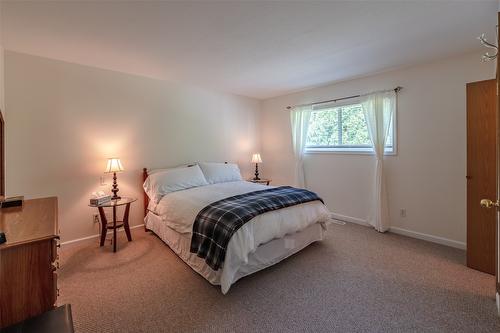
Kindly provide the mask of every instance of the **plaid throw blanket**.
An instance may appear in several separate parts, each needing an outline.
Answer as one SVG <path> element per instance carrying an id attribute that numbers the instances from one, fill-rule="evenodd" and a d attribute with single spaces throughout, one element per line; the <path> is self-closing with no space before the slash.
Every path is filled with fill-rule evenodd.
<path id="1" fill-rule="evenodd" d="M 206 262 L 212 269 L 217 270 L 221 267 L 224 261 L 227 246 L 231 238 L 239 228 L 256 216 L 266 212 L 276 210 L 295 205 L 317 200 L 324 202 L 314 193 L 304 189 L 300 189 L 286 186 L 251 192 L 223 199 L 215 202 L 202 209 L 198 214 L 194 223 L 190 251 L 197 254 L 198 257 L 204 258 Z"/>

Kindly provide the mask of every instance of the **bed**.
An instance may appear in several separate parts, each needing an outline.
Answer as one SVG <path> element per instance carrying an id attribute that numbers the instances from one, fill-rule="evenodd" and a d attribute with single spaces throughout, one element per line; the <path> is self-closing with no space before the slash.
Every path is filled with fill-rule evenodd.
<path id="1" fill-rule="evenodd" d="M 307 247 L 311 243 L 323 240 L 325 231 L 325 224 L 329 217 L 329 212 L 321 201 L 315 200 L 263 213 L 252 218 L 238 229 L 231 237 L 227 245 L 224 261 L 219 270 L 208 264 L 207 260 L 192 251 L 193 223 L 203 209 L 212 203 L 232 198 L 239 195 L 246 196 L 261 192 L 266 193 L 274 187 L 241 180 L 241 176 L 228 181 L 204 184 L 203 186 L 195 186 L 167 193 L 160 198 L 154 198 L 146 189 L 144 196 L 145 218 L 145 230 L 153 232 L 164 242 L 188 265 L 213 285 L 220 285 L 222 293 L 226 294 L 234 283 L 243 277 L 275 264 Z M 144 168 L 143 173 L 144 185 L 154 172 Z"/>

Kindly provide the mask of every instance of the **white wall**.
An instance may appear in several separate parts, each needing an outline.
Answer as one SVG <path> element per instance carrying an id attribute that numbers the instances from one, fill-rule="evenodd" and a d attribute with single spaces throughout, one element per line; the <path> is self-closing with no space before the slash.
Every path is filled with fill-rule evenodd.
<path id="1" fill-rule="evenodd" d="M 495 78 L 494 63 L 481 63 L 479 52 L 434 63 L 313 89 L 264 101 L 261 118 L 262 166 L 263 175 L 271 178 L 277 183 L 286 184 L 292 182 L 293 177 L 289 114 L 284 108 L 289 105 L 318 101 L 400 86 L 404 87 L 399 96 L 398 121 L 398 155 L 386 157 L 391 226 L 451 240 L 452 245 L 465 246 L 466 233 L 466 82 Z M 330 154 L 308 154 L 305 164 L 308 185 L 323 197 L 331 211 L 363 221 L 367 218 L 373 179 L 373 156 Z M 400 208 L 407 208 L 407 218 L 400 217 Z"/>
<path id="2" fill-rule="evenodd" d="M 209 91 L 199 88 L 82 66 L 6 51 L 6 106 L 9 110 L 7 130 L 7 194 L 31 197 L 57 195 L 60 199 L 60 221 L 63 241 L 97 234 L 97 228 L 91 221 L 93 210 L 87 207 L 89 193 L 99 189 L 110 190 L 110 177 L 105 178 L 109 185 L 102 187 L 98 185 L 108 156 L 120 156 L 127 170 L 119 176 L 120 194 L 140 197 L 140 173 L 142 167 L 158 167 L 200 160 L 232 160 L 240 163 L 246 176 L 252 173 L 252 165 L 247 162 L 252 152 L 259 150 L 258 127 L 260 123 L 263 163 L 261 167 L 262 175 L 273 179 L 273 184 L 290 184 L 293 176 L 289 118 L 286 106 L 394 87 L 400 85 L 404 87 L 399 99 L 398 120 L 398 155 L 387 157 L 387 166 L 391 224 L 398 228 L 445 238 L 459 244 L 465 243 L 466 181 L 465 83 L 494 77 L 494 64 L 480 62 L 480 53 L 466 55 L 439 62 L 331 85 L 267 100 L 261 103 L 253 99 Z M 311 188 L 322 196 L 332 211 L 363 221 L 367 217 L 372 183 L 373 157 L 364 155 L 312 154 L 306 158 L 306 177 Z M 142 203 L 138 202 L 132 212 L 133 225 L 142 223 Z M 407 218 L 399 217 L 399 208 L 407 208 Z"/>
<path id="3" fill-rule="evenodd" d="M 209 91 L 192 86 L 182 85 L 6 51 L 6 102 L 9 110 L 7 130 L 7 195 L 24 195 L 29 198 L 54 195 L 59 197 L 60 226 L 63 242 L 95 234 L 99 231 L 92 221 L 92 214 L 97 212 L 87 206 L 90 192 L 101 189 L 109 191 L 111 181 L 108 175 L 106 187 L 99 186 L 99 177 L 103 175 L 107 157 L 121 157 L 126 171 L 118 175 L 120 195 L 142 198 L 141 177 L 143 167 L 161 167 L 202 160 L 239 162 L 244 174 L 249 176 L 252 172 L 251 153 L 258 149 L 258 136 L 257 127 L 260 102 L 249 98 Z M 143 208 L 141 200 L 133 206 L 131 218 L 134 225 L 142 223 Z"/>

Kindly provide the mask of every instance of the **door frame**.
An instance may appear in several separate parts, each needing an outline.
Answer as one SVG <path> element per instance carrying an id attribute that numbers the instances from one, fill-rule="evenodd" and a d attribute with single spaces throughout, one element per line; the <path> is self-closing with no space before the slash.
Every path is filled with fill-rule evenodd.
<path id="1" fill-rule="evenodd" d="M 497 97 L 496 120 L 497 131 L 496 142 L 496 148 L 497 170 L 496 184 L 497 190 L 497 200 L 500 199 L 500 151 L 500 109 L 499 102 L 500 104 L 499 88 L 500 72 L 499 68 L 500 64 L 500 60 L 497 55 L 496 62 L 496 89 Z M 500 317 L 500 212 L 497 208 L 496 229 L 496 297 L 497 313 Z M 500 11 L 497 14 L 497 25 L 500 24 Z M 500 40 L 497 32 L 497 45 L 500 45 Z"/>
<path id="2" fill-rule="evenodd" d="M 0 108 L 0 196 L 5 196 L 5 143 L 5 123 L 2 110 Z"/>

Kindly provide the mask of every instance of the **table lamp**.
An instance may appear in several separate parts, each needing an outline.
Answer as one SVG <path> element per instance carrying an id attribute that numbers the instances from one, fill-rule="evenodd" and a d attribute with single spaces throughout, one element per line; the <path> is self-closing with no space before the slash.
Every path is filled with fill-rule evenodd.
<path id="1" fill-rule="evenodd" d="M 254 176 L 253 180 L 260 180 L 259 176 L 258 165 L 260 163 L 262 163 L 262 161 L 261 157 L 259 153 L 254 153 L 252 157 L 252 163 L 255 163 L 256 167 L 255 168 L 255 178 Z"/>
<path id="2" fill-rule="evenodd" d="M 116 200 L 122 198 L 116 194 L 119 191 L 117 183 L 117 178 L 116 173 L 119 172 L 124 171 L 123 165 L 122 164 L 119 158 L 109 158 L 107 164 L 106 170 L 105 173 L 113 173 L 113 183 L 111 192 L 113 192 L 112 200 Z"/>

